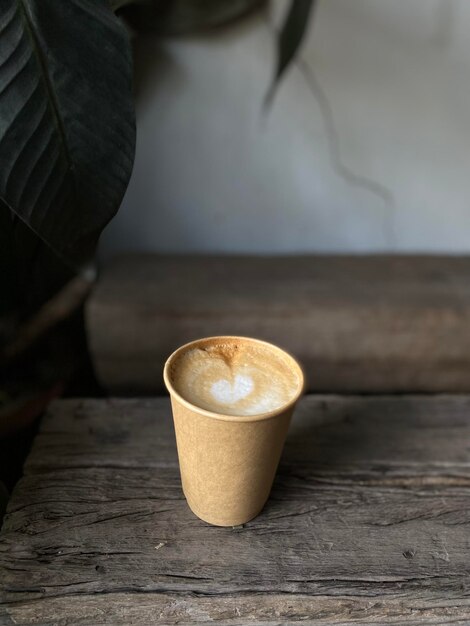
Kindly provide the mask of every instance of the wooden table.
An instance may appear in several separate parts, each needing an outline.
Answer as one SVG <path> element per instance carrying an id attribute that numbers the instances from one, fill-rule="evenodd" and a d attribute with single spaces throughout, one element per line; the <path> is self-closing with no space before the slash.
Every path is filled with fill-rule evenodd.
<path id="1" fill-rule="evenodd" d="M 75 400 L 56 402 L 44 419 L 21 480 L 12 496 L 0 538 L 0 624 L 221 624 L 225 625 L 270 624 L 470 624 L 470 396 L 437 396 L 312 396 L 304 399 L 294 419 L 272 495 L 261 516 L 241 528 L 216 528 L 198 520 L 188 509 L 181 490 L 168 400 Z"/>

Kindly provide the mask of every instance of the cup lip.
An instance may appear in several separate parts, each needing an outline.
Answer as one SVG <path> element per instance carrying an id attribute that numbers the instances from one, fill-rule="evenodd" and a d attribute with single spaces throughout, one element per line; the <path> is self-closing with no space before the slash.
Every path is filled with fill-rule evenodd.
<path id="1" fill-rule="evenodd" d="M 171 396 L 175 397 L 181 404 L 192 411 L 210 418 L 224 421 L 237 422 L 249 422 L 265 420 L 279 415 L 294 406 L 304 391 L 305 387 L 305 374 L 303 368 L 294 356 L 287 351 L 272 343 L 251 337 L 232 335 L 217 335 L 215 336 L 209 336 L 190 341 L 182 345 L 171 354 L 166 361 L 164 367 L 163 376 L 166 387 Z M 263 346 L 269 349 L 279 353 L 285 358 L 291 361 L 292 365 L 297 371 L 299 378 L 299 385 L 294 395 L 288 402 L 273 410 L 261 413 L 250 415 L 231 415 L 208 410 L 200 407 L 186 400 L 181 394 L 177 392 L 171 381 L 169 373 L 171 365 L 178 356 L 192 347 L 208 341 L 219 341 L 221 342 L 229 340 L 240 340 Z"/>

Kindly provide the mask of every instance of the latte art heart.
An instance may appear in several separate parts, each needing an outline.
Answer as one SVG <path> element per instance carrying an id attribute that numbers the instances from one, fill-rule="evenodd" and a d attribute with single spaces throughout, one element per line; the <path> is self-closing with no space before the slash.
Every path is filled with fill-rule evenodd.
<path id="1" fill-rule="evenodd" d="M 211 387 L 211 393 L 216 401 L 222 404 L 233 404 L 247 397 L 254 390 L 254 384 L 252 379 L 248 376 L 239 374 L 234 377 L 233 383 L 226 379 L 222 379 L 213 383 Z"/>
<path id="2" fill-rule="evenodd" d="M 202 348 L 196 347 L 184 352 L 175 364 L 173 372 L 173 385 L 180 395 L 194 405 L 212 412 L 238 416 L 258 415 L 275 410 L 287 403 L 295 396 L 299 387 L 299 376 L 284 359 L 276 354 L 250 344 L 212 344 Z"/>

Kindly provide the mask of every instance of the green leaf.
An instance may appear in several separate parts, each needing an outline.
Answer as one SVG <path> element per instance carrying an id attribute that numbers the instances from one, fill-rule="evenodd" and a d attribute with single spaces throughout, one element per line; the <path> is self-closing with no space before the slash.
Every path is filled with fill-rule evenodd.
<path id="1" fill-rule="evenodd" d="M 135 147 L 135 125 L 131 81 L 132 71 L 130 45 L 125 29 L 110 9 L 107 0 L 0 0 L 0 199 L 45 242 L 72 265 L 78 267 L 91 256 L 102 229 L 118 209 L 131 173 Z"/>
<path id="2" fill-rule="evenodd" d="M 112 0 L 116 8 L 122 7 L 120 14 L 137 30 L 143 32 L 149 31 L 159 35 L 182 35 L 220 26 L 235 20 L 260 7 L 267 0 L 128 0 Z"/>
<path id="3" fill-rule="evenodd" d="M 12 315 L 23 318 L 32 315 L 44 302 L 52 297 L 62 286 L 66 282 L 73 278 L 73 272 L 52 251 L 29 227 L 7 208 L 0 199 L 0 353 L 2 344 L 2 317 Z"/>
<path id="4" fill-rule="evenodd" d="M 109 0 L 109 4 L 110 4 L 112 10 L 116 12 L 117 11 L 123 7 L 129 4 L 131 4 L 139 0 Z"/>
<path id="5" fill-rule="evenodd" d="M 282 76 L 296 55 L 307 29 L 309 18 L 314 6 L 315 0 L 292 0 L 291 4 L 279 36 L 278 47 L 278 56 L 276 69 L 274 77 L 265 99 L 265 106 L 269 106 L 274 96 L 278 84 Z"/>

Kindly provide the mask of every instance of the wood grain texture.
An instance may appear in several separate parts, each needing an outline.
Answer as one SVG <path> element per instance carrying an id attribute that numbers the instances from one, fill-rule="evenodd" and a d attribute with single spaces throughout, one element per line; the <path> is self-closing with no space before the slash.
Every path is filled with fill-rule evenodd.
<path id="1" fill-rule="evenodd" d="M 310 396 L 303 400 L 294 418 L 271 498 L 260 516 L 242 528 L 214 528 L 200 521 L 188 509 L 181 490 L 168 400 L 56 401 L 45 420 L 11 501 L 0 537 L 0 624 L 255 624 L 469 624 L 470 615 L 470 397 L 446 395 L 421 397 Z"/>
<path id="2" fill-rule="evenodd" d="M 118 258 L 105 269 L 88 305 L 87 320 L 91 349 L 98 374 L 104 386 L 116 394 L 162 392 L 162 370 L 165 359 L 177 347 L 187 341 L 208 335 L 227 334 L 254 336 L 278 343 L 300 358 L 306 370 L 309 390 L 351 392 L 470 392 L 470 257 L 376 256 L 240 257 L 167 257 L 152 255 L 131 255 Z"/>

